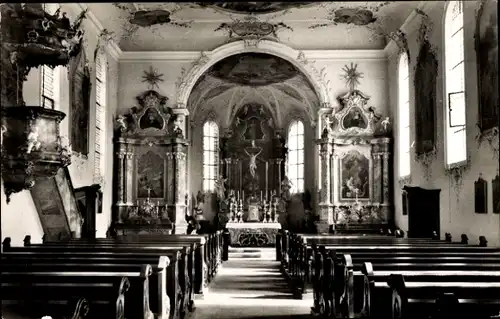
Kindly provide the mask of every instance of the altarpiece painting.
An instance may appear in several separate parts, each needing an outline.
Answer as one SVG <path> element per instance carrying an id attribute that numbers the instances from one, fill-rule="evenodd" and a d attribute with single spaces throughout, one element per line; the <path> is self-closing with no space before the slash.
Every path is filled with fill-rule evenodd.
<path id="1" fill-rule="evenodd" d="M 90 105 L 91 87 L 90 72 L 85 54 L 85 50 L 82 49 L 78 56 L 74 60 L 70 62 L 69 69 L 70 101 L 70 110 L 69 114 L 70 122 L 70 139 L 73 151 L 83 155 L 87 155 L 89 151 L 89 134 L 90 112 Z"/>
<path id="2" fill-rule="evenodd" d="M 499 110 L 498 89 L 498 1 L 494 0 L 486 0 L 481 3 L 476 23 L 476 32 L 475 36 L 478 77 L 479 115 L 479 124 L 481 131 L 486 131 L 495 127 L 498 125 Z"/>

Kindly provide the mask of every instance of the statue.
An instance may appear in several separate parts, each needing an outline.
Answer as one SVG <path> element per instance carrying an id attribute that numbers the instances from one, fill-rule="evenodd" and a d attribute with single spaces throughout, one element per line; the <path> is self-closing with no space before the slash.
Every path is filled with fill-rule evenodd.
<path id="1" fill-rule="evenodd" d="M 290 200 L 291 196 L 291 192 L 290 191 L 293 185 L 291 181 L 289 180 L 287 176 L 284 176 L 284 178 L 282 182 L 281 183 L 281 190 L 282 188 L 281 196 L 283 199 L 287 201 Z"/>
<path id="2" fill-rule="evenodd" d="M 256 178 L 255 177 L 257 166 L 256 159 L 258 155 L 262 152 L 262 148 L 260 148 L 260 150 L 256 153 L 249 153 L 246 149 L 244 150 L 245 152 L 249 157 L 249 167 L 252 178 Z M 256 150 L 255 140 L 252 140 L 252 149 Z"/>
<path id="3" fill-rule="evenodd" d="M 227 178 L 223 178 L 223 177 L 221 174 L 217 180 L 215 180 L 215 189 L 217 196 L 217 197 L 220 201 L 224 201 L 225 197 L 225 191 L 226 191 L 225 187 L 225 183 L 227 180 Z"/>
<path id="4" fill-rule="evenodd" d="M 388 131 L 388 127 L 391 123 L 390 122 L 390 118 L 388 117 L 386 117 L 381 123 L 384 129 L 384 131 Z"/>
<path id="5" fill-rule="evenodd" d="M 124 115 L 119 115 L 116 120 L 119 126 L 119 130 L 122 132 L 126 132 L 127 131 L 127 127 L 126 118 Z"/>
<path id="6" fill-rule="evenodd" d="M 3 145 L 3 139 L 4 135 L 7 130 L 5 126 L 3 125 L 2 124 L 1 129 L 0 142 L 0 146 Z"/>
<path id="7" fill-rule="evenodd" d="M 33 151 L 34 151 L 38 150 L 41 146 L 41 142 L 39 141 L 38 140 L 39 133 L 38 130 L 38 126 L 33 126 L 31 131 L 28 135 L 27 139 L 28 143 L 27 152 L 25 153 L 29 154 Z"/>
<path id="8" fill-rule="evenodd" d="M 322 136 L 323 138 L 331 136 L 333 134 L 333 130 L 331 126 L 333 123 L 332 119 L 331 119 L 330 115 L 326 115 L 324 118 L 325 123 Z"/>

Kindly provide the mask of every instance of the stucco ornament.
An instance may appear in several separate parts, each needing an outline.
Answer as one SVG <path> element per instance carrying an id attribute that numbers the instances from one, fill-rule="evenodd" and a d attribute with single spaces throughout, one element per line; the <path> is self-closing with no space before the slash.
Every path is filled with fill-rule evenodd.
<path id="1" fill-rule="evenodd" d="M 470 170 L 471 164 L 470 155 L 467 160 L 463 162 L 451 165 L 445 169 L 445 174 L 449 177 L 451 186 L 452 185 L 455 192 L 457 204 L 460 200 L 460 195 L 463 185 L 463 178 L 465 173 Z"/>
<path id="2" fill-rule="evenodd" d="M 331 90 L 330 84 L 330 80 L 327 80 L 327 68 L 326 66 L 320 69 L 319 71 L 315 66 L 315 61 L 307 59 L 303 51 L 300 51 L 297 57 L 297 61 L 309 70 L 311 75 L 312 75 L 317 82 L 321 84 L 330 92 Z M 330 102 L 325 102 L 328 103 Z"/>
<path id="3" fill-rule="evenodd" d="M 483 143 L 487 142 L 489 146 L 493 153 L 493 159 L 498 159 L 499 157 L 499 131 L 497 127 L 494 128 L 484 132 L 481 131 L 480 126 L 479 124 L 477 125 L 478 129 L 478 133 L 476 136 L 477 147 L 480 148 Z"/>
<path id="4" fill-rule="evenodd" d="M 226 31 L 229 37 L 229 41 L 242 38 L 246 42 L 257 45 L 260 40 L 265 39 L 274 40 L 278 39 L 277 31 L 285 29 L 292 31 L 294 30 L 292 28 L 282 22 L 276 23 L 271 23 L 267 21 L 263 21 L 254 16 L 247 16 L 242 19 L 233 19 L 233 22 L 220 24 L 214 31 L 216 32 L 222 30 Z"/>
<path id="5" fill-rule="evenodd" d="M 181 69 L 181 73 L 177 80 L 175 84 L 176 86 L 176 91 L 178 92 L 186 89 L 186 88 L 194 79 L 199 70 L 209 62 L 209 58 L 204 51 L 200 51 L 200 57 L 192 63 L 190 67 L 186 68 L 182 67 Z M 184 104 L 179 99 L 178 100 L 179 104 Z"/>

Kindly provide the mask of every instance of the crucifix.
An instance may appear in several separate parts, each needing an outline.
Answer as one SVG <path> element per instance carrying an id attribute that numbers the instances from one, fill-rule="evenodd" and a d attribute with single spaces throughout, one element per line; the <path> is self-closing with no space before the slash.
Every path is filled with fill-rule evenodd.
<path id="1" fill-rule="evenodd" d="M 262 152 L 262 148 L 255 145 L 255 140 L 252 140 L 252 143 L 250 148 L 246 148 L 244 149 L 245 153 L 249 156 L 249 168 L 252 178 L 255 178 L 256 168 L 257 170 L 257 164 L 256 159 L 258 155 Z"/>
<path id="2" fill-rule="evenodd" d="M 150 199 L 151 187 L 149 186 L 147 187 L 146 188 L 146 189 L 148 193 L 148 201 Z"/>

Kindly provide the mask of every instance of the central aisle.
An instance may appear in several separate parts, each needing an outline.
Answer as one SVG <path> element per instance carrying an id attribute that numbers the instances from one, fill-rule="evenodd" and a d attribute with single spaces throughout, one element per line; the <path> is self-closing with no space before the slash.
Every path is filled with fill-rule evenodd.
<path id="1" fill-rule="evenodd" d="M 232 258 L 225 262 L 214 280 L 210 285 L 208 293 L 204 300 L 195 300 L 196 308 L 192 318 L 197 319 L 242 319 L 273 318 L 278 319 L 283 318 L 301 319 L 310 318 L 310 312 L 311 300 L 298 300 L 294 299 L 286 281 L 280 271 L 280 264 L 276 261 L 258 259 Z"/>

